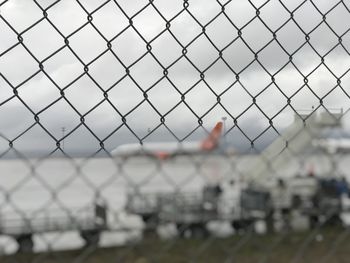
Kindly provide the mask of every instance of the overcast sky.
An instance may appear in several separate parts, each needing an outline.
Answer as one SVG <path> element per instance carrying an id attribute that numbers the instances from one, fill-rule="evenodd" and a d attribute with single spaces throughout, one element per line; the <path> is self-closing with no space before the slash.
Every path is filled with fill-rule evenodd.
<path id="1" fill-rule="evenodd" d="M 323 97 L 323 105 L 328 108 L 349 108 L 350 100 L 347 94 L 350 86 L 350 55 L 350 5 L 349 1 L 323 0 L 312 1 L 283 0 L 284 7 L 278 0 L 265 1 L 255 0 L 213 1 L 189 0 L 185 11 L 181 0 L 154 0 L 151 5 L 147 0 L 132 1 L 126 0 L 110 1 L 98 9 L 106 1 L 96 0 L 81 0 L 80 4 L 72 0 L 62 0 L 49 7 L 54 1 L 43 0 L 37 1 L 41 7 L 28 0 L 9 0 L 0 5 L 0 133 L 11 141 L 34 123 L 34 114 L 24 106 L 23 101 L 40 118 L 40 122 L 57 140 L 62 137 L 62 127 L 66 127 L 66 135 L 80 124 L 80 117 L 72 106 L 85 117 L 85 123 L 96 136 L 103 140 L 122 124 L 122 119 L 112 105 L 123 115 L 128 114 L 125 121 L 140 139 L 160 124 L 160 117 L 179 103 L 177 107 L 165 117 L 165 124 L 181 139 L 199 126 L 197 116 L 201 117 L 216 104 L 213 109 L 203 117 L 203 126 L 208 129 L 224 116 L 228 117 L 226 121 L 226 131 L 235 125 L 229 114 L 238 119 L 238 125 L 252 140 L 270 125 L 268 120 L 255 105 L 247 110 L 253 101 L 252 96 L 256 96 L 256 104 L 270 119 L 287 104 L 287 99 L 300 89 L 291 99 L 291 105 L 297 110 L 310 110 L 313 106 L 317 107 L 321 104 L 314 94 Z M 14 147 L 20 151 L 44 150 L 48 152 L 55 149 L 55 142 L 38 124 L 14 142 Z M 65 140 L 65 149 L 68 153 L 81 152 L 95 152 L 99 147 L 98 142 L 86 127 L 82 126 Z M 137 142 L 137 138 L 124 125 L 104 142 L 108 151 L 122 143 Z M 272 120 L 275 127 L 281 130 L 293 121 L 292 107 L 288 107 Z M 171 140 L 176 139 L 162 126 L 144 141 Z M 250 144 L 236 127 L 226 135 L 235 144 Z M 276 133 L 271 130 L 256 143 L 261 144 Z M 43 61 L 43 70 L 24 83 L 27 78 L 39 70 L 38 61 Z M 200 129 L 187 140 L 203 137 L 205 132 Z M 6 101 L 14 95 L 11 86 L 16 87 L 22 102 L 17 98 Z M 3 139 L 0 143 L 0 149 L 6 149 L 7 143 Z M 284 95 L 271 82 L 271 74 Z M 185 100 L 188 106 L 181 102 L 181 93 L 186 93 Z M 324 56 L 325 64 L 314 70 L 321 62 L 320 56 Z M 216 105 L 217 98 L 215 94 L 220 95 L 222 105 Z M 70 105 L 62 97 L 59 89 L 65 89 L 64 94 Z M 42 10 L 47 8 L 48 20 L 44 18 Z M 254 52 L 258 52 L 258 61 L 251 63 L 254 59 Z M 18 32 L 23 39 L 23 44 L 18 44 Z M 129 68 L 131 76 L 125 76 L 125 67 Z M 305 45 L 305 33 L 309 34 L 310 40 Z M 146 42 L 150 42 L 151 51 L 147 53 Z M 88 74 L 84 74 L 84 64 L 89 66 Z M 168 77 L 164 79 L 163 68 L 167 68 Z M 103 91 L 107 91 L 109 102 L 104 99 Z M 107 51 L 107 41 L 111 41 L 111 51 Z M 148 101 L 144 101 L 143 91 L 147 91 Z M 293 65 L 289 62 L 289 54 L 293 54 Z M 171 21 L 170 26 L 166 32 L 166 20 Z M 218 59 L 218 50 L 222 50 L 222 59 Z M 304 76 L 307 76 L 308 86 L 304 86 Z M 86 12 L 92 13 L 89 24 Z M 276 40 L 271 41 L 273 37 L 272 31 L 276 31 Z M 200 81 L 200 72 L 204 73 L 204 81 Z M 70 41 L 67 46 L 64 41 L 65 36 Z M 338 77 L 341 81 L 341 86 L 336 86 Z M 256 18 L 256 7 L 261 12 Z M 131 28 L 128 17 L 133 17 Z M 183 57 L 183 46 L 188 51 Z M 234 81 L 239 72 L 239 83 Z M 286 23 L 290 18 L 293 11 L 293 20 Z M 35 27 L 30 26 L 42 19 Z M 205 24 L 205 35 L 201 30 Z M 305 1 L 301 7 L 292 11 Z M 240 39 L 237 28 L 241 30 Z M 324 21 L 321 13 L 326 14 Z M 90 112 L 100 102 L 99 106 Z"/>

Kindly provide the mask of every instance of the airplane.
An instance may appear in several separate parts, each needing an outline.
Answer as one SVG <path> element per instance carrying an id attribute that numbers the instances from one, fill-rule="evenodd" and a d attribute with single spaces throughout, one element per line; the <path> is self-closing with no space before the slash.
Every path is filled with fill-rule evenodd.
<path id="1" fill-rule="evenodd" d="M 313 145 L 327 151 L 327 152 L 331 154 L 340 153 L 345 153 L 350 152 L 350 139 L 348 138 L 343 138 L 337 139 L 333 138 L 329 138 L 327 139 L 321 139 L 313 141 Z"/>
<path id="2" fill-rule="evenodd" d="M 223 124 L 222 122 L 218 122 L 209 134 L 208 137 L 201 141 L 183 142 L 185 143 L 177 142 L 160 142 L 144 143 L 143 145 L 135 143 L 133 144 L 125 144 L 118 147 L 111 152 L 112 156 L 119 157 L 127 157 L 141 155 L 152 156 L 158 159 L 163 160 L 167 159 L 176 155 L 205 153 L 210 152 L 214 150 L 218 147 L 220 138 L 222 134 Z"/>

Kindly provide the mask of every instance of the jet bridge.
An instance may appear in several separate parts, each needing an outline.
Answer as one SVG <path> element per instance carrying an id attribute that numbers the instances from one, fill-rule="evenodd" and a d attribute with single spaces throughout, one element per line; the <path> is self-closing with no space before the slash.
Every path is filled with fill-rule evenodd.
<path id="1" fill-rule="evenodd" d="M 328 111 L 318 113 L 316 112 L 309 114 L 295 114 L 294 122 L 269 146 L 262 152 L 260 156 L 253 161 L 250 166 L 251 168 L 247 170 L 244 176 L 246 181 L 260 186 L 263 185 L 269 186 L 272 182 L 276 174 L 281 170 L 289 163 L 291 158 L 309 151 L 311 146 L 311 151 L 315 151 L 317 149 L 312 149 L 312 140 L 319 138 L 322 131 L 326 128 L 331 128 L 342 127 L 341 118 L 343 115 L 342 109 L 339 113 L 332 113 Z"/>

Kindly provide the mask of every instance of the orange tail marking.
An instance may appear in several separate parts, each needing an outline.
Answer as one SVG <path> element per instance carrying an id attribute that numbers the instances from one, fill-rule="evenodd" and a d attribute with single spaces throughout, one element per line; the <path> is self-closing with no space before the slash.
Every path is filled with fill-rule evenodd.
<path id="1" fill-rule="evenodd" d="M 222 122 L 218 122 L 213 129 L 209 135 L 206 139 L 202 141 L 201 145 L 201 149 L 207 151 L 209 151 L 215 149 L 218 145 L 219 140 L 221 136 L 223 125 L 223 123 Z"/>

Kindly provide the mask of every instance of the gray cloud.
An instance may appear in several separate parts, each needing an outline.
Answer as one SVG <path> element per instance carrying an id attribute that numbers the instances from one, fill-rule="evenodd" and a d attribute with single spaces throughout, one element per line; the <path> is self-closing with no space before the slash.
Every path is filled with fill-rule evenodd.
<path id="1" fill-rule="evenodd" d="M 126 117 L 127 124 L 141 138 L 160 123 L 160 116 L 152 107 L 156 108 L 162 116 L 182 100 L 179 92 L 186 93 L 185 100 L 195 114 L 183 103 L 165 117 L 166 123 L 180 138 L 185 136 L 197 126 L 197 116 L 203 117 L 204 125 L 208 130 L 223 116 L 229 116 L 225 109 L 235 118 L 245 111 L 253 101 L 247 90 L 253 97 L 261 92 L 255 101 L 270 118 L 285 106 L 287 101 L 280 91 L 291 97 L 304 83 L 303 76 L 290 64 L 275 76 L 275 81 L 281 91 L 274 85 L 263 91 L 271 82 L 271 78 L 256 61 L 239 75 L 241 80 L 220 96 L 222 106 L 218 105 L 209 113 L 205 114 L 217 101 L 215 94 L 221 94 L 236 81 L 236 75 L 220 60 L 205 72 L 205 80 L 212 92 L 203 81 L 191 89 L 200 79 L 200 74 L 184 57 L 169 68 L 167 78 L 157 83 L 163 77 L 163 69 L 149 53 L 130 68 L 130 76 L 120 80 L 125 74 L 125 69 L 109 51 L 89 66 L 89 74 L 100 84 L 101 91 L 86 74 L 65 90 L 65 97 L 85 118 L 86 124 L 102 140 L 122 124 L 121 117 L 106 100 L 91 113 L 87 114 L 95 105 L 104 99 L 103 90 L 108 90 L 108 98 L 121 114 L 125 115 L 135 106 L 144 100 L 143 90 L 147 90 L 148 100 Z M 40 112 L 40 122 L 58 139 L 62 137 L 61 127 L 66 127 L 68 133 L 80 123 L 80 115 L 63 99 L 42 112 L 50 104 L 61 97 L 58 89 L 42 72 L 17 89 L 18 93 L 25 103 L 36 113 Z M 0 71 L 15 87 L 40 68 L 20 44 L 19 46 L 0 57 Z M 64 40 L 45 20 L 23 34 L 24 43 L 40 61 L 65 44 Z M 44 62 L 44 69 L 61 89 L 84 73 L 84 67 L 66 46 L 61 52 Z M 87 15 L 77 3 L 72 1 L 62 1 L 48 10 L 48 17 L 66 37 L 87 21 Z M 34 123 L 34 117 L 17 98 L 0 107 L 0 114 L 4 115 L 0 130 L 7 138 L 13 138 Z M 86 65 L 107 48 L 107 42 L 89 25 L 69 38 L 69 45 Z M 19 33 L 41 17 L 41 11 L 31 1 L 15 0 L 1 6 L 1 14 Z M 130 27 L 112 42 L 112 50 L 127 67 L 147 51 L 145 41 Z M 92 22 L 108 40 L 130 24 L 115 3 L 111 2 L 94 13 Z M 182 48 L 167 31 L 151 43 L 152 53 L 165 68 L 182 56 Z M 133 25 L 146 40 L 150 41 L 165 28 L 165 22 L 151 5 L 150 6 L 133 19 Z M 207 68 L 218 56 L 218 52 L 203 35 L 188 47 L 186 56 L 201 71 Z M 170 30 L 183 46 L 187 46 L 202 30 L 185 10 L 171 24 Z M 206 27 L 207 35 L 220 50 L 237 37 L 237 31 L 222 14 L 216 21 Z M 253 54 L 240 39 L 223 51 L 223 59 L 238 73 L 254 59 Z M 257 18 L 242 30 L 242 39 L 256 52 L 272 39 L 272 35 Z M 272 74 L 276 73 L 289 59 L 276 41 L 259 53 L 259 62 Z M 295 23 L 291 21 L 277 32 L 277 39 L 288 52 L 292 53 L 305 42 L 305 37 Z M 268 126 L 268 121 L 255 105 L 238 119 L 238 123 L 252 138 Z M 248 1 L 235 1 L 225 5 L 225 13 L 239 29 L 255 15 L 255 10 Z M 260 10 L 260 17 L 273 31 L 291 17 L 278 1 L 271 1 Z M 322 97 L 336 85 L 336 78 L 323 66 L 308 77 L 308 84 L 313 92 Z M 82 126 L 67 139 L 66 148 L 70 152 L 98 149 L 98 141 Z M 333 32 L 325 24 L 310 34 L 310 43 L 322 56 L 339 42 Z M 205 3 L 190 0 L 188 9 L 203 26 L 207 23 L 222 9 L 215 1 Z M 293 15 L 299 26 L 308 33 L 323 18 L 308 1 Z M 322 60 L 306 45 L 293 56 L 293 61 L 303 75 L 308 75 Z M 349 68 L 350 56 L 339 46 L 325 58 L 326 65 L 340 78 Z M 37 127 L 24 137 L 19 147 L 26 150 L 33 148 L 55 148 L 54 141 Z M 326 16 L 326 21 L 337 34 L 343 34 L 350 26 L 347 22 L 348 13 L 341 4 Z M 291 101 L 292 106 L 297 109 L 309 109 L 313 106 L 318 106 L 319 102 L 308 88 L 304 87 Z M 183 1 L 170 1 L 158 0 L 153 2 L 166 19 L 170 19 L 182 9 Z M 106 141 L 108 150 L 122 143 L 136 141 L 136 137 L 124 126 Z M 338 87 L 323 100 L 325 107 L 349 107 L 349 100 Z M 0 26 L 1 41 L 0 53 L 18 41 L 16 36 L 3 22 Z M 128 16 L 132 16 L 149 1 L 117 1 Z M 293 111 L 289 107 L 273 120 L 276 127 L 285 127 L 292 121 Z M 162 127 L 146 140 L 175 139 Z M 12 89 L 1 79 L 1 101 L 12 95 Z M 336 1 L 317 1 L 317 7 L 325 13 Z M 100 5 L 101 1 L 82 1 L 85 8 L 90 12 Z M 300 3 L 295 1 L 283 1 L 291 11 Z M 345 90 L 350 79 L 346 74 L 340 81 Z M 347 34 L 343 38 L 343 45 L 350 48 L 350 39 Z M 202 131 L 194 134 L 192 138 L 199 138 L 204 135 Z M 233 120 L 229 118 L 227 122 L 228 128 L 233 127 Z M 233 130 L 228 136 L 239 141 Z M 252 1 L 258 8 L 262 1 Z M 47 6 L 47 1 L 38 2 Z M 109 90 L 117 81 L 117 86 Z"/>

